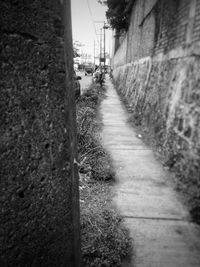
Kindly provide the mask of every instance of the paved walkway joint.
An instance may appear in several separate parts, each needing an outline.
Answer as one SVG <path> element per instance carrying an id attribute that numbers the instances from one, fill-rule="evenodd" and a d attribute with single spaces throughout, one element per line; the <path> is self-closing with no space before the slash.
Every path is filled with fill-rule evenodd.
<path id="1" fill-rule="evenodd" d="M 127 267 L 137 266 L 142 267 L 176 267 L 180 266 L 193 267 L 200 267 L 200 227 L 190 221 L 190 217 L 186 208 L 182 205 L 175 192 L 170 185 L 169 180 L 169 175 L 155 158 L 153 152 L 137 136 L 134 130 L 127 122 L 128 116 L 124 107 L 111 82 L 107 78 L 106 83 L 107 89 L 107 97 L 102 103 L 100 109 L 103 120 L 102 142 L 104 147 L 111 155 L 116 173 L 116 182 L 113 188 L 114 195 L 113 202 L 123 217 L 126 225 L 130 229 L 130 234 L 134 241 L 134 256 L 131 262 L 124 265 Z"/>

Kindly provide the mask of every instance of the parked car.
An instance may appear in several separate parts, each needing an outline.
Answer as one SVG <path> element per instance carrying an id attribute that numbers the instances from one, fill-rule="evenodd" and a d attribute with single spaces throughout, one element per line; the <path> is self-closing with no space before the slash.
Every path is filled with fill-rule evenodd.
<path id="1" fill-rule="evenodd" d="M 75 70 L 74 72 L 74 78 L 73 76 L 74 80 L 74 85 L 75 99 L 76 99 L 80 96 L 81 92 L 81 86 L 79 80 L 83 79 L 80 77 L 82 76 L 77 76 Z"/>
<path id="2" fill-rule="evenodd" d="M 91 67 L 85 67 L 85 76 L 90 75 L 94 74 L 93 73 L 93 68 Z"/>

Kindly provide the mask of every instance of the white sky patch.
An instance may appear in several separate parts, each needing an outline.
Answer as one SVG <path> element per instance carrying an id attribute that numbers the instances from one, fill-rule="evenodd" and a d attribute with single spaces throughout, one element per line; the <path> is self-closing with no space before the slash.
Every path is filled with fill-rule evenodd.
<path id="1" fill-rule="evenodd" d="M 73 40 L 78 41 L 84 45 L 81 47 L 82 51 L 86 52 L 93 55 L 94 53 L 94 40 L 96 44 L 96 50 L 99 45 L 100 34 L 100 30 L 103 26 L 103 21 L 107 22 L 105 13 L 108 7 L 100 5 L 96 0 L 71 0 L 72 16 L 72 26 Z M 110 45 L 111 39 L 111 30 L 106 30 L 106 51 L 109 52 L 111 44 Z M 96 22 L 100 20 L 100 23 Z"/>

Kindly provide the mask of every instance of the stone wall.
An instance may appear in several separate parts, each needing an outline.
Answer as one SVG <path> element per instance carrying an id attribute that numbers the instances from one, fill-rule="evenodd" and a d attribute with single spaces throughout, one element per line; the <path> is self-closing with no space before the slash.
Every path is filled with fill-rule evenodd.
<path id="1" fill-rule="evenodd" d="M 166 163 L 169 167 L 174 169 L 184 183 L 186 191 L 191 195 L 194 200 L 200 203 L 200 136 L 200 74 L 199 70 L 200 64 L 200 1 L 178 0 L 180 1 L 171 0 L 149 1 L 137 0 L 133 6 L 131 22 L 127 36 L 128 41 L 125 49 L 122 45 L 115 55 L 114 62 L 114 79 L 119 90 L 124 96 L 133 112 L 133 116 L 136 123 L 142 125 L 152 136 L 156 141 L 156 143 L 165 156 Z M 120 57 L 121 54 L 128 54 L 122 65 L 117 63 L 123 61 Z M 120 53 L 122 47 L 124 50 Z"/>
<path id="2" fill-rule="evenodd" d="M 1 176 L 0 183 L 0 205 L 1 209 L 0 232 L 0 266 L 4 267 L 13 266 L 46 266 L 50 267 L 73 266 L 79 266 L 80 255 L 79 244 L 79 217 L 78 194 L 78 180 L 75 160 L 76 154 L 74 98 L 72 80 L 72 50 L 70 8 L 70 1 L 48 0 L 1 0 L 0 5 L 0 88 L 0 172 Z"/>

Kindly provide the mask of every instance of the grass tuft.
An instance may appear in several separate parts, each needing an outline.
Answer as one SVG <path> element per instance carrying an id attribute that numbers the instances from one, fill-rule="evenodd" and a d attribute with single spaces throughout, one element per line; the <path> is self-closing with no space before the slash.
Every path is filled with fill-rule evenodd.
<path id="1" fill-rule="evenodd" d="M 110 184 L 114 179 L 114 174 L 111 160 L 108 154 L 101 145 L 99 132 L 101 128 L 101 121 L 98 115 L 98 108 L 100 103 L 105 97 L 105 89 L 97 85 L 92 85 L 87 92 L 78 99 L 77 104 L 77 117 L 78 139 L 78 150 L 80 166 L 79 165 L 80 181 L 80 195 L 81 217 L 81 224 L 82 254 L 83 266 L 92 267 L 117 267 L 122 266 L 122 261 L 128 256 L 130 256 L 132 249 L 132 243 L 127 230 L 124 226 L 122 219 L 111 206 L 111 188 Z"/>

